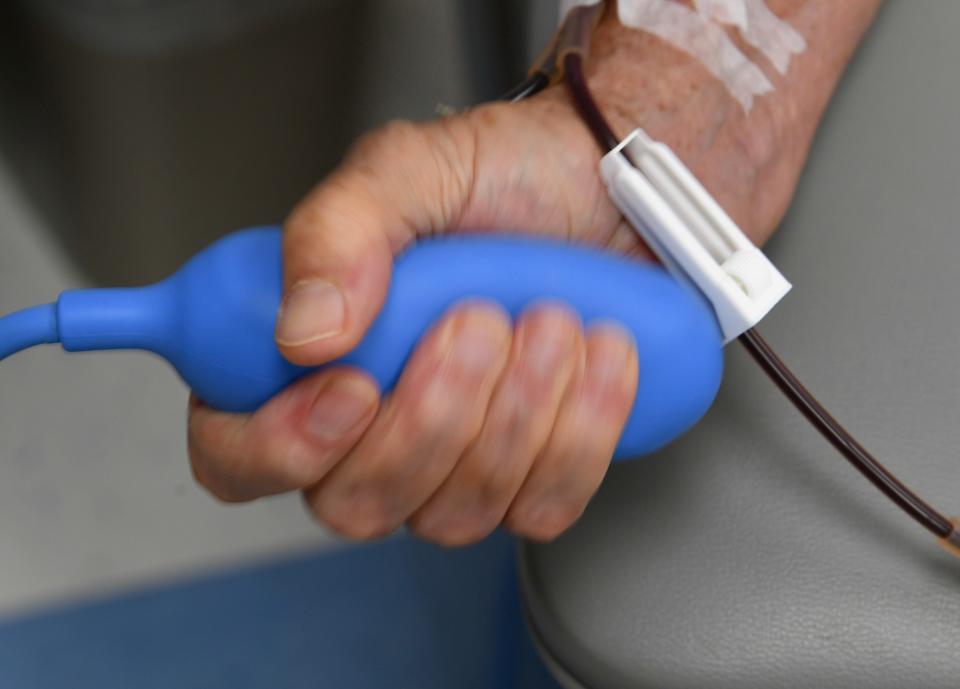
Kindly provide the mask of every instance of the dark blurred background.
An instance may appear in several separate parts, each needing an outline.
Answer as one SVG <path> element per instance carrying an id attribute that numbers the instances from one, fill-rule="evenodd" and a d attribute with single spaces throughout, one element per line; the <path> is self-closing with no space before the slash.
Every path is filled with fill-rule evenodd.
<path id="1" fill-rule="evenodd" d="M 78 267 L 97 283 L 138 283 L 168 274 L 186 257 L 229 229 L 280 221 L 295 201 L 341 157 L 349 142 L 366 129 L 393 117 L 430 118 L 440 103 L 457 108 L 494 97 L 523 76 L 527 63 L 555 26 L 555 0 L 202 0 L 22 0 L 3 3 L 0 15 L 0 152 L 12 165 L 17 178 Z"/>

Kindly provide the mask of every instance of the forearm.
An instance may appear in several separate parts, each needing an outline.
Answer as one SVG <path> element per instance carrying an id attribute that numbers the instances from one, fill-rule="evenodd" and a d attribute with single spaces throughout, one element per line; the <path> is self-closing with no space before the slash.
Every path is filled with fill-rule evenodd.
<path id="1" fill-rule="evenodd" d="M 588 68 L 589 80 L 598 101 L 619 137 L 639 126 L 671 146 L 753 239 L 759 243 L 768 238 L 786 211 L 818 123 L 849 60 L 879 7 L 880 0 L 768 0 L 768 7 L 803 36 L 808 48 L 792 60 L 783 76 L 757 50 L 743 42 L 734 30 L 728 31 L 738 48 L 763 71 L 775 90 L 757 97 L 748 112 L 699 60 L 647 32 L 622 26 L 611 9 L 595 33 Z M 562 88 L 546 96 L 556 100 L 556 107 L 570 112 L 572 105 Z"/>

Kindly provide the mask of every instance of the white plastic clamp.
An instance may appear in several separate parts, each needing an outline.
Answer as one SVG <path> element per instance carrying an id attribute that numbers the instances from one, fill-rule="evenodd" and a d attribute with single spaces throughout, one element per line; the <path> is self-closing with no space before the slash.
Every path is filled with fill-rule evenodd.
<path id="1" fill-rule="evenodd" d="M 652 140 L 642 129 L 637 129 L 601 160 L 601 172 L 611 199 L 672 274 L 698 289 L 712 303 L 727 343 L 758 323 L 791 290 L 791 285 L 767 257 L 745 235 L 668 146 Z M 620 153 L 625 150 L 630 160 Z"/>

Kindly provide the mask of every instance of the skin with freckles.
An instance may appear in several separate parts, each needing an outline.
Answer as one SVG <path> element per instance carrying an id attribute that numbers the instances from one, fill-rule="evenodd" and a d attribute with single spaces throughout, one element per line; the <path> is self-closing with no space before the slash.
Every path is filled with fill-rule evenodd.
<path id="1" fill-rule="evenodd" d="M 190 404 L 189 449 L 195 478 L 220 500 L 239 502 L 300 490 L 312 514 L 336 531 L 354 539 L 380 538 L 406 524 L 421 537 L 449 546 L 475 542 L 502 524 L 517 534 L 540 540 L 553 539 L 575 522 L 601 483 L 642 375 L 631 337 L 614 323 L 596 323 L 587 328 L 561 303 L 536 303 L 513 323 L 496 305 L 474 301 L 456 306 L 424 336 L 392 393 L 382 397 L 373 381 L 361 371 L 345 368 L 326 370 L 300 381 L 252 415 L 224 415 L 193 399 Z M 597 172 L 600 153 L 562 87 L 554 87 L 522 104 L 491 104 L 435 122 L 391 124 L 359 140 L 341 166 L 297 205 L 284 226 L 285 296 L 275 336 L 282 353 L 295 364 L 317 365 L 339 357 L 359 342 L 388 290 L 393 256 L 421 236 L 466 230 L 520 232 L 558 236 L 645 259 L 647 251 L 610 202 Z M 760 243 L 769 236 L 787 207 L 818 120 L 847 60 L 876 9 L 876 0 L 780 0 L 769 5 L 803 34 L 810 46 L 783 77 L 768 69 L 778 91 L 758 99 L 748 116 L 697 62 L 654 38 L 624 28 L 608 16 L 597 30 L 588 78 L 620 136 L 639 124 L 674 148 L 751 238 Z"/>

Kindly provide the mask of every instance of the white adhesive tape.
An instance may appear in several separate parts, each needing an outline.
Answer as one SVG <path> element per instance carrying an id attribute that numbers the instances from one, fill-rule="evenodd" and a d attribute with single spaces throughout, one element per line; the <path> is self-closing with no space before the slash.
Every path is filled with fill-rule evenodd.
<path id="1" fill-rule="evenodd" d="M 619 20 L 625 25 L 652 33 L 695 57 L 716 77 L 723 82 L 732 95 L 748 112 L 751 108 L 755 97 L 773 90 L 773 86 L 761 69 L 747 58 L 736 46 L 721 25 L 672 0 L 633 0 L 619 3 Z"/>
<path id="2" fill-rule="evenodd" d="M 695 0 L 694 4 L 699 14 L 707 18 L 723 24 L 735 26 L 741 29 L 746 29 L 748 22 L 747 10 L 744 0 Z"/>
<path id="3" fill-rule="evenodd" d="M 767 6 L 763 0 L 742 0 L 747 10 L 747 27 L 740 32 L 745 40 L 764 54 L 781 74 L 786 74 L 793 55 L 804 52 L 807 46 L 803 36 L 787 23 L 775 15 Z"/>
<path id="4" fill-rule="evenodd" d="M 733 42 L 724 30 L 723 25 L 736 27 L 744 40 L 765 56 L 779 73 L 786 74 L 792 57 L 806 50 L 806 43 L 801 35 L 769 9 L 763 0 L 694 0 L 694 10 L 674 0 L 618 0 L 619 19 L 624 25 L 653 34 L 697 58 L 727 89 L 747 112 L 751 109 L 755 97 L 772 91 L 774 87 L 759 66 L 752 62 Z M 600 0 L 561 0 L 561 19 L 574 7 L 600 4 Z"/>

